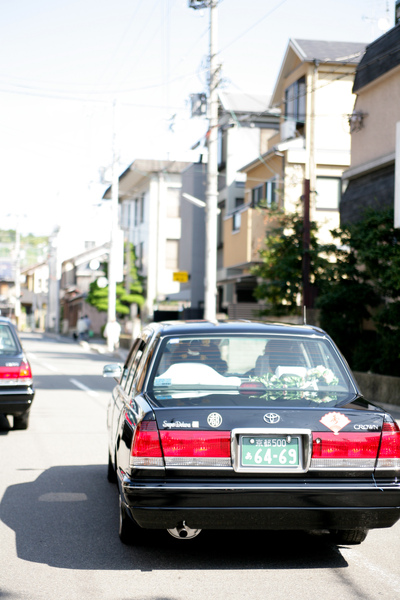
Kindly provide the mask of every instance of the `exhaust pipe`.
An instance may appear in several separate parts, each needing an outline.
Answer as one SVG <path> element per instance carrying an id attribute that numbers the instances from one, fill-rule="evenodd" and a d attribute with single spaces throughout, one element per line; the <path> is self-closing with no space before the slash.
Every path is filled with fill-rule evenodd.
<path id="1" fill-rule="evenodd" d="M 199 535 L 202 529 L 192 529 L 186 525 L 185 521 L 184 521 L 176 527 L 172 529 L 167 529 L 168 533 L 173 537 L 180 540 L 185 540 L 192 539 Z"/>

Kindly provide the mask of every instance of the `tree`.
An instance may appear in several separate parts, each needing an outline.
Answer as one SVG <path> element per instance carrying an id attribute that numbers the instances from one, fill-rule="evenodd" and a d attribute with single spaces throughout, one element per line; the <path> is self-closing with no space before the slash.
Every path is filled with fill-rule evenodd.
<path id="1" fill-rule="evenodd" d="M 358 223 L 345 226 L 333 233 L 339 241 L 341 249 L 337 249 L 334 276 L 326 279 L 318 301 L 321 312 L 320 318 L 321 326 L 331 334 L 345 355 L 353 369 L 365 371 L 371 370 L 377 373 L 398 375 L 400 368 L 399 354 L 400 350 L 400 234 L 393 226 L 393 210 L 379 211 L 368 209 Z M 371 320 L 375 329 L 366 330 L 364 326 L 366 320 Z"/>
<path id="2" fill-rule="evenodd" d="M 303 239 L 304 224 L 302 214 L 298 211 L 291 213 L 285 213 L 277 209 L 271 209 L 267 218 L 267 232 L 263 248 L 259 253 L 262 262 L 252 269 L 252 273 L 261 280 L 255 291 L 255 295 L 257 299 L 266 301 L 267 307 L 262 314 L 284 315 L 289 314 L 299 314 L 301 309 L 299 299 L 302 292 L 302 269 L 304 256 Z M 328 257 L 334 249 L 333 245 L 320 243 L 317 238 L 318 226 L 313 220 L 310 224 L 310 283 L 316 288 L 330 266 Z"/>
<path id="3" fill-rule="evenodd" d="M 131 305 L 136 304 L 139 308 L 144 304 L 145 300 L 143 296 L 143 278 L 140 277 L 137 271 L 135 250 L 133 245 L 129 244 L 127 250 L 130 254 L 128 264 L 130 265 L 129 276 L 126 274 L 123 282 L 117 283 L 116 290 L 116 314 L 121 317 L 129 315 Z M 108 308 L 108 286 L 104 287 L 99 287 L 97 280 L 90 284 L 89 291 L 87 298 L 87 302 L 101 312 L 107 312 Z M 104 273 L 107 276 L 108 263 L 102 265 Z"/>

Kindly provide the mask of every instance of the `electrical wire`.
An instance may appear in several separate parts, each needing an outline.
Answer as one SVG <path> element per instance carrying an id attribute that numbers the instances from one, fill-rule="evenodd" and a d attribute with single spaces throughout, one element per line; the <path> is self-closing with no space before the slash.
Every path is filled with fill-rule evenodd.
<path id="1" fill-rule="evenodd" d="M 276 6 L 271 9 L 262 17 L 256 22 L 243 32 L 222 48 L 220 49 L 218 53 L 221 53 L 231 46 L 243 37 L 261 23 L 284 4 L 289 0 L 281 0 Z"/>

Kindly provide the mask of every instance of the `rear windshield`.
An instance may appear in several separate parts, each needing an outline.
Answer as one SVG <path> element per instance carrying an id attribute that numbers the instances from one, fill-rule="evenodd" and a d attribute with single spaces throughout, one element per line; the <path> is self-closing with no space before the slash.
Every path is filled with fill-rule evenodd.
<path id="1" fill-rule="evenodd" d="M 11 328 L 6 324 L 0 324 L 0 354 L 6 354 L 17 353 L 19 349 L 15 340 L 12 334 Z"/>
<path id="2" fill-rule="evenodd" d="M 338 402 L 340 395 L 347 397 L 356 393 L 345 366 L 332 344 L 326 339 L 294 336 L 288 337 L 228 336 L 226 337 L 172 337 L 163 341 L 157 356 L 148 388 L 155 398 L 167 400 L 192 394 L 199 396 L 203 393 L 225 393 L 262 397 L 266 400 L 276 400 L 280 398 L 292 399 L 296 401 L 296 405 L 310 405 L 310 402 Z"/>

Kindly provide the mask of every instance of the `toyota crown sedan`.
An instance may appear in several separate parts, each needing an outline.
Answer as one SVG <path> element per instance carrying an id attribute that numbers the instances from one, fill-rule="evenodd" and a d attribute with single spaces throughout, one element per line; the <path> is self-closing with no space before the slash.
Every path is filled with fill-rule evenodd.
<path id="1" fill-rule="evenodd" d="M 217 323 L 200 321 L 149 324 L 134 343 L 123 368 L 115 364 L 106 366 L 102 375 L 118 378 L 107 413 L 109 449 L 108 480 L 117 483 L 119 495 L 119 535 L 123 543 L 139 543 L 149 529 L 164 529 L 177 539 L 191 539 L 203 529 L 294 530 L 325 532 L 338 544 L 360 544 L 370 529 L 391 527 L 400 518 L 400 429 L 389 413 L 364 398 L 344 358 L 326 332 L 314 327 L 228 321 Z"/>

